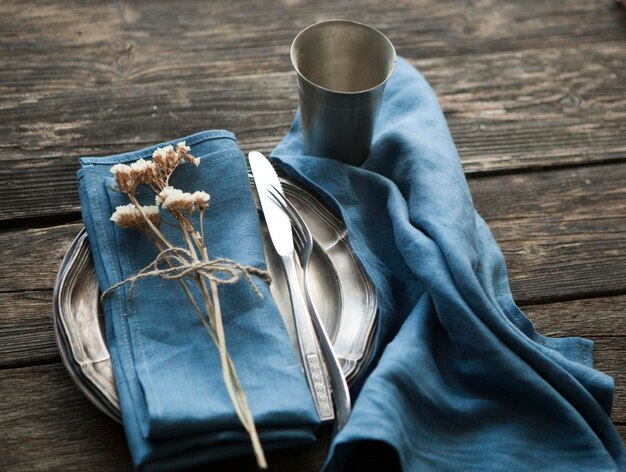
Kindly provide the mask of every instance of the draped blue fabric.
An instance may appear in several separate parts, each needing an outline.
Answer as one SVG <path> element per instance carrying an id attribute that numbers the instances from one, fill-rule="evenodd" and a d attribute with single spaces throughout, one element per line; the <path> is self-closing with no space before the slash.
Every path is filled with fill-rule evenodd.
<path id="1" fill-rule="evenodd" d="M 423 77 L 405 60 L 399 59 L 396 70 L 387 87 L 368 160 L 359 168 L 332 160 L 304 155 L 299 117 L 272 155 L 290 176 L 316 190 L 344 219 L 353 248 L 377 288 L 379 314 L 375 352 L 367 379 L 358 386 L 353 413 L 345 429 L 333 440 L 326 471 L 343 470 L 356 448 L 365 441 L 380 441 L 395 449 L 404 471 L 505 471 L 525 470 L 604 471 L 626 469 L 626 450 L 610 419 L 613 379 L 592 368 L 592 342 L 579 338 L 552 339 L 540 336 L 512 300 L 503 256 L 487 225 L 475 211 L 458 155 L 435 95 Z"/>

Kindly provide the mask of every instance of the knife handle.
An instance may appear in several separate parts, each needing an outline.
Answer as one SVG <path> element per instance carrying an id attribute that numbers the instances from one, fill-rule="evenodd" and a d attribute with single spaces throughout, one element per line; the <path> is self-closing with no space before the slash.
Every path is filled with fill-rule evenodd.
<path id="1" fill-rule="evenodd" d="M 299 280 L 295 259 L 293 255 L 282 256 L 282 259 L 289 290 L 297 337 L 305 375 L 312 394 L 318 415 L 321 421 L 326 422 L 334 419 L 334 411 L 328 382 L 323 361 L 323 356 L 320 349 L 308 309 Z"/>

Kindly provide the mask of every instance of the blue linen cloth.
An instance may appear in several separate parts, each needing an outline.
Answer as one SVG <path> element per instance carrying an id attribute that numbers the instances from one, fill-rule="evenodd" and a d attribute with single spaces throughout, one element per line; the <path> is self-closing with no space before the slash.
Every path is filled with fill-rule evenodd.
<path id="1" fill-rule="evenodd" d="M 134 466 L 147 470 L 171 470 L 251 452 L 250 440 L 235 413 L 223 382 L 218 352 L 178 283 L 152 277 L 138 282 L 133 304 L 129 302 L 129 286 L 118 289 L 103 301 L 106 335 L 115 374 L 124 426 Z M 264 449 L 269 450 L 315 440 L 314 430 L 318 424 L 318 418 L 298 360 L 280 315 L 271 297 L 267 283 L 257 278 L 256 283 L 265 297 L 261 300 L 245 280 L 219 289 L 228 348 L 247 396 Z M 205 215 L 205 237 L 211 258 L 230 258 L 242 264 L 265 268 L 263 242 L 257 213 L 251 193 L 245 161 L 232 134 L 224 131 L 210 131 L 183 138 L 191 148 L 191 153 L 202 160 L 199 167 L 183 164 L 174 174 L 172 185 L 187 191 L 204 190 L 211 194 L 211 205 Z M 116 206 L 129 204 L 126 195 L 114 190 L 111 165 L 151 157 L 155 147 L 104 158 L 82 158 L 78 177 L 82 213 L 101 291 L 135 273 L 155 257 L 158 251 L 143 233 L 116 227 L 109 219 Z M 138 198 L 145 204 L 154 204 L 154 198 L 147 189 L 140 189 Z M 175 229 L 162 224 L 162 232 L 182 244 Z"/>
<path id="2" fill-rule="evenodd" d="M 304 156 L 299 115 L 288 133 L 272 154 L 292 177 L 313 188 L 344 218 L 355 251 L 377 289 L 379 317 L 374 357 L 367 380 L 361 386 L 348 424 L 333 440 L 326 471 L 344 470 L 358 446 L 368 441 L 379 441 L 395 450 L 404 471 L 508 471 L 521 470 L 604 471 L 626 469 L 626 450 L 610 419 L 613 379 L 592 368 L 592 342 L 579 338 L 552 339 L 541 336 L 514 303 L 509 288 L 504 259 L 486 224 L 475 211 L 455 146 L 435 95 L 424 78 L 407 62 L 399 58 L 396 71 L 388 83 L 374 135 L 370 156 L 360 168 L 321 158 Z"/>

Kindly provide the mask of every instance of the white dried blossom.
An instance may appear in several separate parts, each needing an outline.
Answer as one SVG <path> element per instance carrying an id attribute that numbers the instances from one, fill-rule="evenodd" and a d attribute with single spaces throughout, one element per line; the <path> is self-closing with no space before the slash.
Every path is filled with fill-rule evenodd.
<path id="1" fill-rule="evenodd" d="M 163 208 L 172 211 L 182 211 L 186 210 L 189 211 L 193 211 L 195 206 L 195 201 L 191 193 L 185 192 L 175 188 L 171 188 L 163 200 L 162 203 Z"/>
<path id="2" fill-rule="evenodd" d="M 155 198 L 156 205 L 159 206 L 163 204 L 163 203 L 174 189 L 174 187 L 169 186 L 165 186 L 161 191 Z"/>
<path id="3" fill-rule="evenodd" d="M 116 176 L 120 174 L 125 175 L 130 175 L 131 171 L 131 167 L 129 165 L 123 164 L 116 164 L 112 166 L 110 170 L 112 174 Z"/>
<path id="4" fill-rule="evenodd" d="M 147 161 L 142 158 L 137 161 L 133 162 L 130 166 L 131 173 L 131 177 L 136 180 L 145 183 L 150 183 L 157 179 L 158 175 L 158 171 L 157 167 L 155 163 L 151 161 Z"/>
<path id="5" fill-rule="evenodd" d="M 177 158 L 172 146 L 169 145 L 162 148 L 158 148 L 154 151 L 152 156 L 154 163 L 158 166 L 165 172 L 166 172 L 174 168 L 176 163 Z"/>
<path id="6" fill-rule="evenodd" d="M 130 165 L 130 169 L 135 172 L 144 172 L 152 167 L 150 165 L 154 163 L 145 160 L 145 159 L 141 158 Z"/>
<path id="7" fill-rule="evenodd" d="M 167 159 L 169 153 L 173 152 L 173 146 L 169 145 L 162 148 L 157 148 L 153 153 L 152 157 L 156 159 L 160 158 L 164 160 Z"/>
<path id="8" fill-rule="evenodd" d="M 203 191 L 197 191 L 192 194 L 192 197 L 197 205 L 199 209 L 204 209 L 208 207 L 209 205 L 210 198 L 211 198 L 209 194 Z"/>
<path id="9" fill-rule="evenodd" d="M 133 203 L 121 206 L 117 206 L 115 211 L 109 219 L 122 228 L 132 228 L 141 230 L 145 230 L 147 226 L 146 220 L 139 210 Z M 159 208 L 156 206 L 142 206 L 141 209 L 145 215 L 155 226 L 159 226 L 161 221 Z"/>
<path id="10" fill-rule="evenodd" d="M 196 166 L 197 167 L 198 167 L 200 163 L 200 159 L 195 157 L 190 154 L 187 154 L 185 157 L 187 161 Z"/>
<path id="11" fill-rule="evenodd" d="M 146 217 L 156 225 L 160 224 L 160 211 L 158 207 L 153 205 L 149 205 L 147 206 L 142 206 L 142 209 Z M 158 223 L 154 222 L 158 221 Z"/>
<path id="12" fill-rule="evenodd" d="M 180 152 L 185 153 L 189 152 L 191 148 L 188 146 L 187 146 L 185 141 L 181 141 L 177 143 L 176 148 L 177 152 Z"/>
<path id="13" fill-rule="evenodd" d="M 152 156 L 155 164 L 166 174 L 170 173 L 180 164 L 182 164 L 187 161 L 197 166 L 199 165 L 200 161 L 189 153 L 191 148 L 187 146 L 185 141 L 181 141 L 176 144 L 175 151 L 173 145 L 168 145 L 164 147 L 155 149 Z"/>
<path id="14" fill-rule="evenodd" d="M 116 183 L 119 189 L 125 192 L 129 193 L 133 193 L 141 181 L 141 179 L 134 178 L 132 170 L 130 166 L 125 164 L 116 164 L 111 167 L 111 173 L 113 173 Z"/>

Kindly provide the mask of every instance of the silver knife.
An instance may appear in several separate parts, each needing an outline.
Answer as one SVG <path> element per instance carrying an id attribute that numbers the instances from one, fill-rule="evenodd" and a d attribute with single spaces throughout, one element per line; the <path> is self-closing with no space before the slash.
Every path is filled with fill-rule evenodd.
<path id="1" fill-rule="evenodd" d="M 297 337 L 305 375 L 312 394 L 318 415 L 322 422 L 334 420 L 334 412 L 329 385 L 324 366 L 322 361 L 323 357 L 317 340 L 309 311 L 299 281 L 291 223 L 288 216 L 279 205 L 271 196 L 268 190 L 272 186 L 282 191 L 281 183 L 274 169 L 265 156 L 253 150 L 248 157 L 257 192 L 273 246 L 281 260 L 288 284 Z"/>

